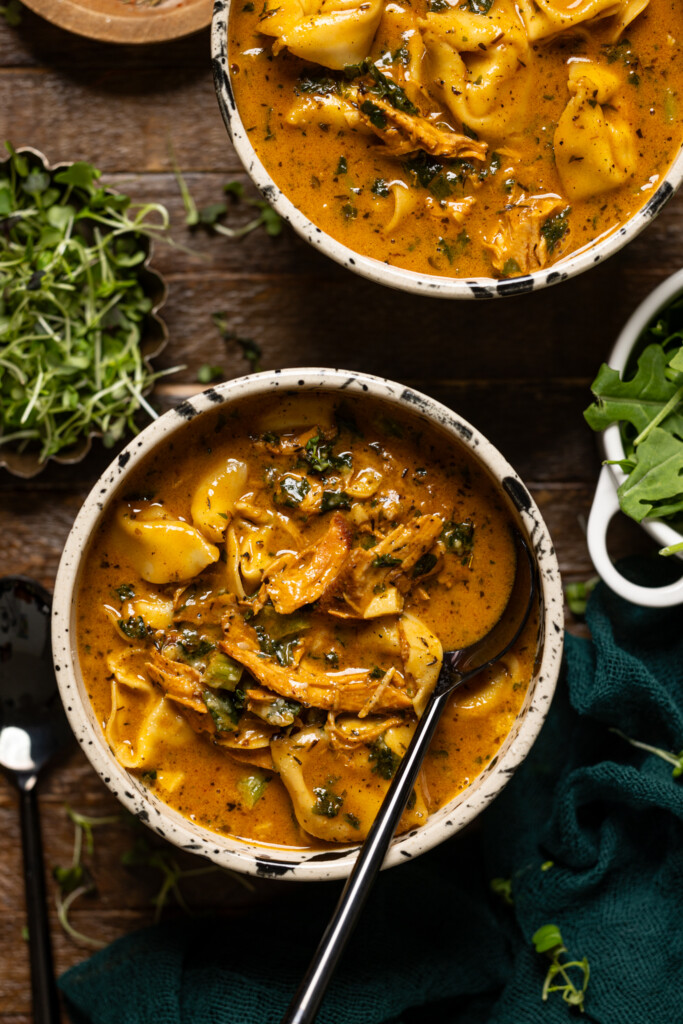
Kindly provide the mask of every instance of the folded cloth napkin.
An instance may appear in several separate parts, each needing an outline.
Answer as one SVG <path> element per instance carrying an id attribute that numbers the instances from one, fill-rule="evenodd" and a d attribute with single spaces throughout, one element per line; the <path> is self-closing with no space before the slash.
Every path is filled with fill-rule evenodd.
<path id="1" fill-rule="evenodd" d="M 542 1002 L 542 988 L 550 960 L 535 951 L 530 938 L 541 925 L 558 925 L 571 960 L 586 957 L 591 968 L 583 1019 L 601 1024 L 679 1024 L 683 1019 L 683 778 L 673 778 L 671 763 L 634 747 L 609 728 L 671 752 L 683 747 L 683 619 L 681 608 L 650 610 L 630 605 L 599 584 L 586 611 L 593 641 L 567 636 L 564 670 L 550 714 L 534 749 L 506 789 L 472 829 L 414 861 L 381 875 L 319 1015 L 320 1024 L 556 1024 L 580 1016 L 554 991 Z M 281 901 L 244 919 L 193 920 L 150 928 L 123 938 L 66 973 L 59 982 L 75 1024 L 278 1024 L 340 891 L 338 883 L 293 885 Z M 674 569 L 661 560 L 631 573 L 640 582 L 658 583 Z M 492 878 L 511 879 L 512 905 L 490 890 Z"/>

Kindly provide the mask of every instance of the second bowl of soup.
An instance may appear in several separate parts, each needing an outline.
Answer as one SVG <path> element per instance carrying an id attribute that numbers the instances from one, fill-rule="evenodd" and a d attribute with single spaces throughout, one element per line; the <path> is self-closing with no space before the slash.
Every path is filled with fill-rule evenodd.
<path id="1" fill-rule="evenodd" d="M 390 864 L 428 848 L 467 823 L 503 785 L 533 742 L 554 689 L 561 645 L 562 599 L 554 553 L 538 511 L 515 473 L 479 434 L 437 403 L 389 382 L 335 371 L 297 370 L 245 378 L 207 392 L 157 421 L 124 451 L 87 500 L 65 548 L 56 588 L 54 646 L 64 702 L 75 731 L 104 780 L 127 806 L 168 838 L 240 870 L 300 877 L 338 877 L 348 871 L 354 845 L 365 837 L 438 676 L 444 651 L 468 646 L 492 629 L 505 608 L 516 572 L 514 530 L 520 531 L 533 546 L 541 577 L 542 600 L 514 651 L 454 697 L 440 725 L 389 856 Z"/>
<path id="2" fill-rule="evenodd" d="M 215 7 L 212 44 L 218 101 L 237 152 L 261 192 L 301 235 L 332 258 L 371 279 L 406 290 L 448 297 L 487 297 L 529 290 L 577 274 L 619 249 L 651 220 L 678 186 L 683 175 L 683 124 L 679 109 L 683 77 L 683 8 L 677 0 L 466 0 L 415 0 L 411 2 L 340 0 L 268 0 L 257 4 L 222 0 Z"/>

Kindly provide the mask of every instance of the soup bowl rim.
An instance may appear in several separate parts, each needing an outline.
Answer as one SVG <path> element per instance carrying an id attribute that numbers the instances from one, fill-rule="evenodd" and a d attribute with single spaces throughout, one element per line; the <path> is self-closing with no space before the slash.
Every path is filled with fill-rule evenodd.
<path id="1" fill-rule="evenodd" d="M 538 570 L 541 606 L 538 661 L 524 703 L 499 751 L 472 783 L 445 806 L 434 812 L 424 825 L 394 838 L 384 866 L 406 862 L 456 833 L 476 817 L 504 787 L 531 748 L 549 709 L 560 667 L 563 637 L 563 595 L 556 555 L 545 522 L 527 489 L 505 458 L 479 431 L 439 402 L 390 380 L 346 370 L 306 367 L 253 374 L 212 387 L 168 411 L 132 440 L 106 469 L 83 503 L 64 547 L 55 586 L 52 628 L 53 657 L 61 696 L 73 732 L 99 776 L 126 808 L 154 831 L 180 848 L 205 856 L 223 867 L 258 876 L 300 880 L 345 878 L 354 862 L 356 846 L 306 850 L 262 845 L 211 832 L 164 803 L 142 781 L 122 768 L 110 749 L 87 694 L 76 653 L 76 602 L 81 574 L 87 558 L 89 541 L 124 483 L 145 457 L 179 435 L 196 417 L 246 399 L 282 391 L 293 392 L 317 391 L 349 395 L 400 407 L 406 416 L 434 424 L 458 446 L 464 447 L 489 476 L 531 546 Z"/>
<path id="2" fill-rule="evenodd" d="M 246 171 L 265 199 L 299 236 L 337 263 L 372 282 L 410 293 L 452 299 L 502 298 L 535 291 L 559 283 L 584 272 L 613 255 L 640 233 L 659 213 L 683 183 L 683 143 L 653 195 L 618 228 L 545 268 L 519 277 L 500 279 L 491 277 L 453 278 L 419 272 L 388 264 L 350 248 L 319 227 L 296 206 L 278 186 L 259 158 L 241 119 L 232 85 L 228 53 L 228 20 L 232 0 L 215 0 L 211 31 L 211 49 L 214 84 L 220 110 L 230 139 Z"/>

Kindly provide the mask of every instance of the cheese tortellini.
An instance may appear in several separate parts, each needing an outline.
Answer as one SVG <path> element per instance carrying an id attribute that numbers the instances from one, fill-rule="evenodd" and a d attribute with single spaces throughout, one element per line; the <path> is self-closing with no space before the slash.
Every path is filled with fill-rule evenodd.
<path id="1" fill-rule="evenodd" d="M 607 68 L 589 63 L 575 63 L 570 66 L 568 86 L 571 97 L 559 121 L 554 138 L 555 157 L 558 171 L 568 198 L 575 201 L 603 193 L 623 184 L 634 171 L 636 164 L 636 149 L 633 131 L 619 113 L 618 107 L 621 84 L 619 77 Z"/>
<path id="2" fill-rule="evenodd" d="M 561 32 L 575 28 L 583 23 L 606 18 L 616 18 L 615 35 L 619 33 L 647 7 L 649 0 L 519 0 L 529 39 L 534 41 L 551 37 Z"/>
<path id="3" fill-rule="evenodd" d="M 264 12 L 260 27 L 264 34 L 277 36 L 274 53 L 285 47 L 294 55 L 334 70 L 342 70 L 348 65 L 357 64 L 365 58 L 370 50 L 383 10 L 382 0 L 321 0 L 315 3 L 308 0 L 285 0 L 277 6 L 271 6 Z"/>

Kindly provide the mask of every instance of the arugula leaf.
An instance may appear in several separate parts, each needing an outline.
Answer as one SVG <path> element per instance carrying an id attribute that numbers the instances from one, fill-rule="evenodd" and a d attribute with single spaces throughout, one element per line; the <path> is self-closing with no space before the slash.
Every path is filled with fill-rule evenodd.
<path id="1" fill-rule="evenodd" d="M 677 391 L 680 382 L 667 378 L 670 356 L 661 344 L 650 344 L 643 351 L 638 359 L 637 372 L 630 380 L 622 380 L 618 371 L 603 363 L 591 387 L 596 401 L 584 411 L 585 420 L 593 430 L 604 430 L 613 423 L 629 422 L 640 435 L 655 417 L 666 407 Z M 683 409 L 671 411 L 667 419 L 667 429 L 683 438 Z M 678 361 L 679 352 L 674 358 Z"/>
<path id="2" fill-rule="evenodd" d="M 638 523 L 647 516 L 663 517 L 683 513 L 683 442 L 666 430 L 656 426 L 637 449 L 638 456 L 635 465 L 618 490 L 620 505 L 623 511 Z"/>

